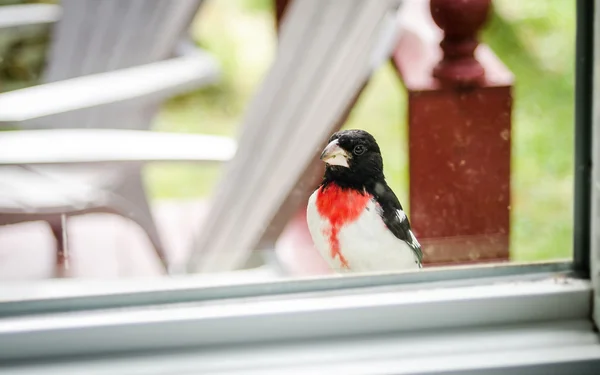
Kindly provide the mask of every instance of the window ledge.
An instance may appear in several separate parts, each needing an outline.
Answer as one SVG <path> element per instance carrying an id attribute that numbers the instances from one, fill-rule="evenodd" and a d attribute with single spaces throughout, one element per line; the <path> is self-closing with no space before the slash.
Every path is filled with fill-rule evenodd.
<path id="1" fill-rule="evenodd" d="M 132 374 L 173 375 L 184 374 L 215 373 L 233 375 L 269 375 L 342 374 L 346 375 L 399 374 L 479 374 L 492 375 L 565 373 L 582 375 L 596 374 L 600 361 L 600 348 L 590 322 L 581 320 L 447 330 L 431 332 L 410 332 L 363 336 L 354 336 L 332 339 L 226 347 L 178 350 L 164 353 L 139 353 L 128 356 L 107 356 L 90 359 L 64 359 L 60 361 L 29 363 L 25 365 L 16 363 L 0 368 L 5 375 L 30 375 L 42 373 L 49 375 L 91 374 L 95 375 Z"/>
<path id="2" fill-rule="evenodd" d="M 312 342 L 330 346 L 323 352 L 329 352 L 339 345 L 326 343 L 337 338 L 342 342 L 357 345 L 367 338 L 386 337 L 392 347 L 410 347 L 421 339 L 422 356 L 429 358 L 421 366 L 433 366 L 441 360 L 478 357 L 472 352 L 481 349 L 485 355 L 485 344 L 471 346 L 479 341 L 490 343 L 489 355 L 499 360 L 536 360 L 568 362 L 600 359 L 600 354 L 590 320 L 592 291 L 588 281 L 569 278 L 548 278 L 543 280 L 499 281 L 489 285 L 466 286 L 413 290 L 393 290 L 389 287 L 350 292 L 317 293 L 201 302 L 184 304 L 13 317 L 0 319 L 0 363 L 7 361 L 14 363 L 46 358 L 72 360 L 73 356 L 92 355 L 123 355 L 127 353 L 192 348 L 202 348 L 202 353 L 215 349 L 224 355 L 246 345 L 274 352 L 268 355 L 265 351 L 263 360 L 274 360 L 276 351 L 285 346 Z M 385 361 L 410 361 L 403 365 L 413 369 L 419 364 L 407 365 L 413 358 L 394 358 Z M 447 342 L 446 352 L 439 342 Z M 505 346 L 511 340 L 517 344 Z M 386 358 L 375 358 L 376 363 Z M 345 374 L 355 373 L 341 370 Z"/>
<path id="3" fill-rule="evenodd" d="M 0 288 L 0 318 L 12 316 L 53 313 L 68 311 L 118 308 L 122 307 L 164 305 L 176 303 L 304 293 L 324 292 L 335 290 L 340 293 L 358 289 L 392 286 L 397 290 L 400 284 L 406 289 L 426 288 L 435 282 L 444 286 L 478 284 L 494 278 L 534 279 L 572 275 L 573 264 L 569 260 L 535 263 L 487 264 L 426 268 L 418 272 L 405 272 L 365 274 L 340 277 L 333 275 L 298 278 L 283 277 L 275 270 L 268 266 L 219 274 L 199 274 L 161 278 L 140 278 L 107 280 L 60 279 L 7 283 Z"/>

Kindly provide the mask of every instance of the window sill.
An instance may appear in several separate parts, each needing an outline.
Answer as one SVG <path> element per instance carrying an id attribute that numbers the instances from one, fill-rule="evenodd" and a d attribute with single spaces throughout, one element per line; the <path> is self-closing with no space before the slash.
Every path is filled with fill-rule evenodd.
<path id="1" fill-rule="evenodd" d="M 477 374 L 492 375 L 529 374 L 533 375 L 560 374 L 596 375 L 600 360 L 600 348 L 590 322 L 579 320 L 535 324 L 515 325 L 448 330 L 425 333 L 410 332 L 281 343 L 171 351 L 164 353 L 140 353 L 127 356 L 107 356 L 90 359 L 66 359 L 58 361 L 8 365 L 0 368 L 5 375 L 30 375 L 42 373 L 50 375 L 90 374 L 94 375 L 133 374 L 166 375 L 212 373 L 235 375 L 269 375 L 342 374 L 346 375 L 387 374 L 459 374 L 464 375 Z"/>
<path id="2" fill-rule="evenodd" d="M 24 372 L 22 365 L 37 357 L 41 364 L 50 357 L 60 373 L 66 373 L 65 368 L 89 368 L 89 361 L 77 362 L 77 356 L 106 356 L 93 359 L 94 366 L 108 366 L 107 373 L 116 373 L 116 362 L 127 368 L 132 363 L 139 363 L 141 373 L 167 373 L 227 370 L 248 374 L 251 367 L 259 373 L 292 373 L 296 365 L 301 367 L 300 373 L 318 373 L 317 369 L 347 374 L 378 373 L 438 373 L 468 373 L 469 368 L 524 366 L 528 363 L 535 369 L 558 364 L 583 366 L 600 360 L 600 348 L 590 320 L 592 291 L 588 281 L 553 277 L 539 280 L 496 280 L 485 285 L 424 288 L 417 290 L 401 290 L 399 286 L 343 291 L 211 301 L 183 304 L 5 318 L 0 320 L 0 362 L 11 363 Z M 236 362 L 222 360 L 232 355 Z M 9 366 L 0 371 L 9 375 Z M 202 351 L 190 352 L 194 347 Z M 582 373 L 584 367 L 575 367 Z"/>
<path id="3" fill-rule="evenodd" d="M 351 290 L 392 286 L 392 288 L 414 289 L 429 288 L 434 283 L 445 286 L 479 284 L 490 278 L 511 277 L 517 279 L 539 279 L 545 277 L 570 275 L 573 267 L 569 260 L 537 263 L 482 264 L 476 265 L 427 268 L 419 272 L 361 275 L 340 277 L 324 276 L 297 278 L 282 277 L 278 270 L 268 266 L 219 274 L 199 274 L 161 278 L 142 278 L 107 280 L 58 279 L 6 284 L 0 289 L 0 318 L 28 314 L 56 313 L 66 311 L 86 311 L 97 309 L 150 306 L 203 301 L 292 294 L 336 291 L 341 294 Z"/>

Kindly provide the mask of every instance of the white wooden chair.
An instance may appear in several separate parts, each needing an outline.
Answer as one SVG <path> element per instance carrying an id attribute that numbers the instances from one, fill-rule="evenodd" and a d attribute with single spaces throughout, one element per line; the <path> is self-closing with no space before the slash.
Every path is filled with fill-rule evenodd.
<path id="1" fill-rule="evenodd" d="M 24 24 L 56 22 L 43 85 L 0 94 L 0 126 L 16 126 L 19 131 L 0 131 L 0 225 L 45 219 L 50 225 L 57 240 L 58 264 L 65 245 L 63 240 L 64 218 L 91 212 L 109 212 L 124 216 L 134 221 L 145 230 L 165 268 L 168 261 L 151 214 L 141 175 L 143 163 L 152 161 L 225 162 L 235 154 L 235 141 L 227 138 L 194 134 L 172 134 L 148 131 L 160 105 L 166 98 L 218 81 L 219 65 L 210 55 L 187 42 L 187 30 L 200 5 L 202 0 L 63 0 L 61 8 L 44 4 L 0 7 L 0 28 Z"/>

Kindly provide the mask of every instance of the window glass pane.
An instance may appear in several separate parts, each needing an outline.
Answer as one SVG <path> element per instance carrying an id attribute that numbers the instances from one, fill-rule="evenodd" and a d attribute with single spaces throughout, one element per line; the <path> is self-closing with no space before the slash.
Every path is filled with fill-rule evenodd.
<path id="1" fill-rule="evenodd" d="M 573 216 L 575 9 L 574 1 L 468 1 L 458 11 L 450 1 L 405 1 L 396 18 L 397 2 L 304 2 L 253 0 L 205 1 L 201 6 L 158 0 L 142 5 L 132 2 L 126 12 L 105 0 L 64 4 L 64 16 L 53 29 L 47 25 L 0 29 L 0 103 L 18 103 L 0 110 L 0 143 L 26 146 L 0 150 L 0 158 L 39 164 L 0 167 L 0 277 L 1 280 L 28 281 L 63 277 L 100 280 L 146 276 L 163 278 L 165 264 L 171 271 L 266 280 L 336 273 L 390 272 L 454 265 L 562 260 L 572 258 Z M 99 129 L 153 130 L 153 134 L 77 134 L 54 131 L 25 139 L 3 138 L 26 129 Z M 70 87 L 43 86 L 47 96 L 30 96 L 18 88 L 73 79 Z M 277 38 L 274 3 L 290 17 Z M 362 129 L 370 134 L 346 132 L 331 139 L 331 134 L 339 129 Z M 232 138 L 238 140 L 237 156 L 225 163 L 233 154 Z M 0 13 L 15 3 L 32 3 L 13 1 L 0 5 Z M 179 37 L 189 27 L 191 40 Z M 39 165 L 51 158 L 61 164 Z"/>

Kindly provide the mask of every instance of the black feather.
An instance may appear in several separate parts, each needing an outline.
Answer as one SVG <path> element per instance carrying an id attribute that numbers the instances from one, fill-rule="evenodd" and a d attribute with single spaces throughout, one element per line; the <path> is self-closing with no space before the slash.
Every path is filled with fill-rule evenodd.
<path id="1" fill-rule="evenodd" d="M 408 219 L 405 214 L 401 204 L 392 190 L 384 180 L 376 183 L 371 187 L 366 187 L 367 192 L 374 196 L 375 199 L 382 209 L 381 216 L 388 229 L 399 239 L 404 241 L 412 248 L 416 255 L 420 265 L 422 262 L 423 256 L 421 247 L 418 242 L 415 243 L 411 235 L 411 227 Z M 403 213 L 403 218 L 398 215 L 399 211 Z"/>

